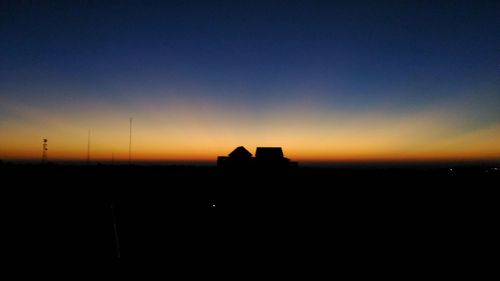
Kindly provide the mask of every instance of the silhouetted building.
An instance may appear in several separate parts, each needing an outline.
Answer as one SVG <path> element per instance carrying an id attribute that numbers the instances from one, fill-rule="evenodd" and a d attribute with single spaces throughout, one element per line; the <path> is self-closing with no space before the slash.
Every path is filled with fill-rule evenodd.
<path id="1" fill-rule="evenodd" d="M 288 167 L 290 160 L 284 157 L 283 152 L 281 147 L 257 147 L 256 151 L 256 155 L 255 159 L 258 166 L 269 167 Z"/>
<path id="2" fill-rule="evenodd" d="M 257 147 L 256 152 L 256 159 L 266 161 L 279 161 L 285 159 L 284 156 L 283 152 L 281 147 Z"/>
<path id="3" fill-rule="evenodd" d="M 235 148 L 228 156 L 219 156 L 217 160 L 217 166 L 224 168 L 289 168 L 298 166 L 298 162 L 292 162 L 287 158 L 285 158 L 281 147 L 257 147 L 255 159 L 250 152 L 242 146 Z"/>
<path id="4" fill-rule="evenodd" d="M 252 154 L 246 149 L 242 146 L 239 146 L 230 153 L 229 156 L 219 156 L 217 160 L 217 166 L 220 167 L 248 167 L 252 165 L 253 159 Z"/>
<path id="5" fill-rule="evenodd" d="M 247 160 L 252 158 L 252 154 L 245 148 L 243 146 L 239 146 L 229 154 L 230 159 Z"/>

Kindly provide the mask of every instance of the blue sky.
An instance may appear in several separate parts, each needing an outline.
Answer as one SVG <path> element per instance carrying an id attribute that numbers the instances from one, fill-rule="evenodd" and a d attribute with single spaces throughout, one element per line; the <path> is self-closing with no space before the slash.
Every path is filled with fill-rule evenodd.
<path id="1" fill-rule="evenodd" d="M 0 112 L 3 123 L 11 123 L 10 130 L 23 131 L 22 110 L 14 110 L 15 106 L 57 114 L 57 118 L 72 120 L 82 126 L 93 127 L 90 119 L 84 122 L 66 112 L 58 113 L 62 106 L 72 112 L 99 107 L 103 116 L 108 112 L 122 112 L 126 115 L 148 115 L 147 108 L 164 103 L 171 105 L 178 103 L 198 104 L 212 113 L 229 112 L 230 118 L 239 118 L 233 111 L 242 108 L 249 123 L 263 115 L 271 117 L 304 106 L 306 112 L 333 118 L 336 113 L 347 122 L 360 116 L 386 114 L 384 121 L 424 112 L 441 110 L 445 120 L 456 118 L 450 126 L 464 133 L 496 126 L 500 121 L 500 81 L 499 77 L 500 19 L 500 4 L 496 1 L 68 1 L 2 1 L 0 16 Z M 197 109 L 186 106 L 188 112 Z"/>

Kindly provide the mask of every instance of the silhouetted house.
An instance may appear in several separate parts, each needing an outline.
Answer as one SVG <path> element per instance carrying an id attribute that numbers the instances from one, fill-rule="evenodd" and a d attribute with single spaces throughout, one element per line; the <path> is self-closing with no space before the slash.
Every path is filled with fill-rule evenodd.
<path id="1" fill-rule="evenodd" d="M 217 166 L 220 167 L 250 167 L 253 163 L 253 158 L 251 153 L 246 149 L 242 146 L 239 146 L 228 155 L 230 156 L 219 156 L 217 160 Z"/>
<path id="2" fill-rule="evenodd" d="M 281 161 L 287 158 L 284 158 L 284 155 L 281 147 L 257 147 L 256 152 L 256 158 L 257 160 L 268 161 Z"/>
<path id="3" fill-rule="evenodd" d="M 242 160 L 248 160 L 252 158 L 252 154 L 245 148 L 243 146 L 239 146 L 229 154 L 229 156 L 231 159 Z"/>
<path id="4" fill-rule="evenodd" d="M 287 158 L 285 158 L 281 147 L 257 147 L 256 152 L 256 156 L 255 158 L 257 166 L 261 167 L 286 168 L 290 167 L 290 160 Z"/>
<path id="5" fill-rule="evenodd" d="M 242 146 L 237 148 L 227 156 L 218 156 L 217 166 L 224 168 L 290 168 L 299 166 L 297 162 L 292 162 L 287 158 L 285 158 L 281 147 L 258 147 L 256 150 L 256 156 L 254 159 L 251 153 Z"/>

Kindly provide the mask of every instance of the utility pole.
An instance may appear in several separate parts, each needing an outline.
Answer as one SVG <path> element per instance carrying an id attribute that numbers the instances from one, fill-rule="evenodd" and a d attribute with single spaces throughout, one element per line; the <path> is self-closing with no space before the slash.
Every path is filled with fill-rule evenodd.
<path id="1" fill-rule="evenodd" d="M 112 201 L 110 206 L 111 208 L 111 212 L 113 220 L 114 239 L 115 241 L 116 258 L 120 259 L 121 256 L 119 239 L 117 226 L 117 222 L 115 208 L 113 203 Z"/>
<path id="2" fill-rule="evenodd" d="M 130 122 L 130 126 L 129 143 L 129 165 L 131 165 L 131 155 L 132 139 L 132 118 L 131 116 L 129 120 Z"/>
<path id="3" fill-rule="evenodd" d="M 47 153 L 48 147 L 47 149 L 48 141 L 47 139 L 43 139 L 42 146 L 42 164 L 46 164 L 48 159 Z"/>
<path id="4" fill-rule="evenodd" d="M 88 133 L 88 140 L 87 155 L 87 165 L 90 165 L 90 141 L 91 133 L 89 128 Z"/>

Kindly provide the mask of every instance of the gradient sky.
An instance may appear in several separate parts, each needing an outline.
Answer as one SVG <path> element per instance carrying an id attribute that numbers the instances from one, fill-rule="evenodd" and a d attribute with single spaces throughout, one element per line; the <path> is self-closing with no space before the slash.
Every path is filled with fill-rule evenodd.
<path id="1" fill-rule="evenodd" d="M 134 117 L 133 158 L 137 160 L 214 160 L 217 155 L 226 155 L 236 146 L 243 145 L 253 152 L 256 146 L 283 146 L 287 157 L 300 161 L 431 160 L 500 159 L 500 2 L 496 1 L 218 1 L 0 1 L 0 159 L 40 159 L 42 138 L 49 138 L 49 160 L 82 160 L 87 156 L 87 131 L 91 130 L 91 154 L 93 160 L 109 160 L 113 152 L 117 160 L 128 158 L 128 117 Z"/>

